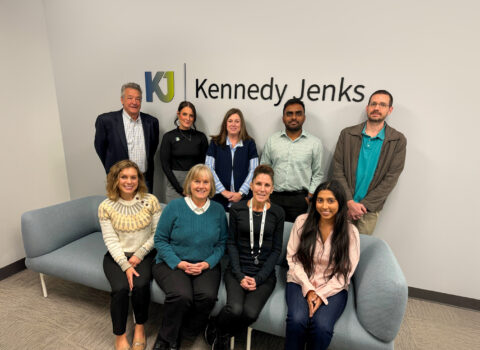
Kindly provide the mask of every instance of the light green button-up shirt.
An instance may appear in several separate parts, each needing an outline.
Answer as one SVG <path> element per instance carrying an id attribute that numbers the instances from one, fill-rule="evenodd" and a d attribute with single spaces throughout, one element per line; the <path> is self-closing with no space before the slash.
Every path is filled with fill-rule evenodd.
<path id="1" fill-rule="evenodd" d="M 313 193 L 318 185 L 324 180 L 324 169 L 322 169 L 322 161 L 323 149 L 321 141 L 316 137 L 303 130 L 301 136 L 293 141 L 288 137 L 285 131 L 281 131 L 274 134 L 268 139 L 265 145 L 261 159 L 261 164 L 268 164 L 275 170 L 274 183 L 275 191 L 289 191 L 308 190 L 308 192 Z"/>

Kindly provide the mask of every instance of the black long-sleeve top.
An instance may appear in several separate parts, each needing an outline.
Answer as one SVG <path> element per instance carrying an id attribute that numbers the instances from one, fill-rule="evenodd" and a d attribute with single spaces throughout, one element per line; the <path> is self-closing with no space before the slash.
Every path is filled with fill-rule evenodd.
<path id="1" fill-rule="evenodd" d="M 161 144 L 160 151 L 160 157 L 162 168 L 167 177 L 168 180 L 178 193 L 182 194 L 183 190 L 182 186 L 178 181 L 172 171 L 173 170 L 187 171 L 196 164 L 204 163 L 206 154 L 208 147 L 208 141 L 204 133 L 198 131 L 193 129 L 185 130 L 180 130 L 176 128 L 164 134 Z"/>
<path id="2" fill-rule="evenodd" d="M 285 215 L 283 209 L 279 206 L 272 203 L 266 214 L 263 242 L 260 255 L 258 256 L 259 264 L 255 265 L 251 252 L 250 243 L 249 208 L 247 199 L 231 205 L 229 217 L 229 237 L 227 241 L 227 249 L 230 260 L 230 265 L 233 273 L 239 282 L 246 276 L 253 277 L 257 285 L 261 285 L 274 271 L 275 265 L 281 253 L 282 248 L 283 234 Z M 254 212 L 253 218 L 254 236 L 254 255 L 258 255 L 258 249 L 262 212 Z"/>

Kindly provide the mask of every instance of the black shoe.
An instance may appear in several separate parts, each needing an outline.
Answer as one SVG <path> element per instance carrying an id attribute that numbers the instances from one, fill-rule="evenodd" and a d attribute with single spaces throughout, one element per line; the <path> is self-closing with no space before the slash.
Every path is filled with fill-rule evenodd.
<path id="1" fill-rule="evenodd" d="M 180 348 L 178 344 L 179 343 L 173 343 L 175 344 L 170 344 L 169 348 L 167 349 L 172 350 L 179 350 Z"/>
<path id="2" fill-rule="evenodd" d="M 221 336 L 217 336 L 214 341 L 212 345 L 212 350 L 229 350 L 229 346 L 230 336 L 228 335 L 223 335 Z"/>
<path id="3" fill-rule="evenodd" d="M 217 336 L 217 331 L 214 320 L 213 318 L 209 318 L 204 334 L 204 338 L 207 344 L 212 345 L 214 341 Z"/>
<path id="4" fill-rule="evenodd" d="M 167 341 L 163 340 L 163 338 L 161 338 L 160 334 L 158 334 L 152 350 L 170 350 L 171 348 L 171 347 Z M 177 349 L 176 347 L 175 350 Z"/>

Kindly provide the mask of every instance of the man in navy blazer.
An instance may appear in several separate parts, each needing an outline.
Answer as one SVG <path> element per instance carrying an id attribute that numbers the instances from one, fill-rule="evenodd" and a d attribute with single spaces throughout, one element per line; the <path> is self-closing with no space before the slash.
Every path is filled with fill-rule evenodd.
<path id="1" fill-rule="evenodd" d="M 129 159 L 137 163 L 140 169 L 145 174 L 145 180 L 150 193 L 153 189 L 154 158 L 159 142 L 159 124 L 158 119 L 148 114 L 140 112 L 142 96 L 142 91 L 140 86 L 135 83 L 127 83 L 122 86 L 121 93 L 121 102 L 123 106 L 121 110 L 102 114 L 97 117 L 95 125 L 96 130 L 94 143 L 96 151 L 108 175 L 111 166 L 120 160 Z"/>

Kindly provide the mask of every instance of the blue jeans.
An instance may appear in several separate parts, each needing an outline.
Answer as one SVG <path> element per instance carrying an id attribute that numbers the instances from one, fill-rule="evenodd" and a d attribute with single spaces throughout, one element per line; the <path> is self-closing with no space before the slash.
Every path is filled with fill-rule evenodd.
<path id="1" fill-rule="evenodd" d="M 307 344 L 307 350 L 312 349 L 327 349 L 331 341 L 333 334 L 334 325 L 343 312 L 347 302 L 348 292 L 344 290 L 328 298 L 328 305 L 322 304 L 315 313 L 312 318 L 309 318 L 309 311 L 308 304 L 305 297 L 303 296 L 301 286 L 295 283 L 289 282 L 286 287 L 286 300 L 288 308 L 286 324 L 286 331 L 285 350 L 291 350 L 296 349 L 303 350 Z"/>

